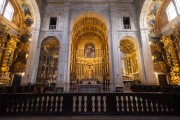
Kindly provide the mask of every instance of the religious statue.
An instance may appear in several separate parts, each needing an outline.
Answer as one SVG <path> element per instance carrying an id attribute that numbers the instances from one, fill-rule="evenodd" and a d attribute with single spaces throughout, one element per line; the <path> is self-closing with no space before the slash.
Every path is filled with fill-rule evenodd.
<path id="1" fill-rule="evenodd" d="M 88 71 L 88 78 L 92 78 L 92 70 L 90 68 Z"/>
<path id="2" fill-rule="evenodd" d="M 159 4 L 157 0 L 154 5 L 153 5 L 151 10 L 150 13 L 151 14 L 156 15 L 157 11 L 159 7 Z"/>
<path id="3" fill-rule="evenodd" d="M 154 23 L 155 25 L 155 20 L 151 15 L 148 21 L 148 25 L 151 27 L 153 27 Z"/>
<path id="4" fill-rule="evenodd" d="M 32 23 L 33 25 L 33 20 L 30 18 L 28 18 L 24 21 L 26 25 L 26 27 L 31 27 Z"/>
<path id="5" fill-rule="evenodd" d="M 22 7 L 24 9 L 24 13 L 25 17 L 26 15 L 30 15 L 31 16 L 30 10 L 28 5 L 24 3 L 23 2 Z"/>

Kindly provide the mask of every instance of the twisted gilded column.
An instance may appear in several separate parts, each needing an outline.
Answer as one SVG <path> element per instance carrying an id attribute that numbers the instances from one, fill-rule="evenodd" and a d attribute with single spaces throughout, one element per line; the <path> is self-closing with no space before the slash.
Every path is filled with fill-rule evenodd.
<path id="1" fill-rule="evenodd" d="M 7 85 L 10 85 L 11 81 L 10 80 L 10 73 L 9 71 L 10 67 L 12 64 L 14 56 L 14 50 L 15 50 L 17 46 L 16 46 L 19 41 L 16 37 L 12 36 L 9 37 L 11 38 L 7 41 L 4 53 L 2 57 L 2 60 L 0 66 L 0 83 Z"/>
<path id="2" fill-rule="evenodd" d="M 161 42 L 165 43 L 164 44 L 164 48 L 166 51 L 167 62 L 168 64 L 171 68 L 170 71 L 171 69 L 170 76 L 171 74 L 171 79 L 170 83 L 173 84 L 180 84 L 180 66 L 177 55 L 176 54 L 173 42 L 170 35 L 166 35 L 168 36 L 163 36 Z"/>

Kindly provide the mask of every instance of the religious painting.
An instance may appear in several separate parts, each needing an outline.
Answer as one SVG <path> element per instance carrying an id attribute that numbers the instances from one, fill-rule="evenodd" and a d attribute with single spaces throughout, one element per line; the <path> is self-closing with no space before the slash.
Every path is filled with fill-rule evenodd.
<path id="1" fill-rule="evenodd" d="M 95 45 L 92 43 L 87 43 L 85 46 L 84 50 L 84 54 L 85 58 L 94 58 L 95 56 Z"/>

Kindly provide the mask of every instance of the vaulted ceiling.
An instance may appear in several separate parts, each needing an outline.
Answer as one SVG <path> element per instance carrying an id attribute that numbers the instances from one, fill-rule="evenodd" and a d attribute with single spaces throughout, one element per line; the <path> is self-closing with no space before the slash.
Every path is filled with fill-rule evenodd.
<path id="1" fill-rule="evenodd" d="M 65 5 L 66 6 L 67 4 L 80 3 L 94 3 L 96 4 L 107 3 L 109 4 L 113 2 L 122 3 L 134 3 L 134 5 L 135 5 L 137 9 L 141 9 L 143 4 L 145 0 L 36 0 L 37 3 L 39 7 L 40 11 L 43 11 L 47 5 L 51 3 L 51 4 L 53 3 L 57 4 L 61 3 Z"/>
<path id="2" fill-rule="evenodd" d="M 87 5 L 88 7 L 91 2 L 91 4 L 95 3 L 96 5 L 101 4 L 107 4 L 109 7 L 111 3 L 133 3 L 135 6 L 137 12 L 137 16 L 139 16 L 144 2 L 146 0 L 36 0 L 37 3 L 39 8 L 40 13 L 42 17 L 40 18 L 43 18 L 43 14 L 45 10 L 49 3 L 50 4 L 55 4 L 56 6 L 59 5 L 63 5 L 65 7 L 70 6 L 72 4 L 84 4 L 88 3 Z M 138 18 L 139 20 L 139 17 Z"/>
<path id="3" fill-rule="evenodd" d="M 72 36 L 76 44 L 77 40 L 78 40 L 82 37 L 85 36 L 96 36 L 101 40 L 106 40 L 107 38 L 106 39 L 107 35 L 107 28 L 104 22 L 97 18 L 93 17 L 85 17 L 81 19 L 75 23 L 73 29 L 73 33 L 72 31 L 73 36 Z"/>

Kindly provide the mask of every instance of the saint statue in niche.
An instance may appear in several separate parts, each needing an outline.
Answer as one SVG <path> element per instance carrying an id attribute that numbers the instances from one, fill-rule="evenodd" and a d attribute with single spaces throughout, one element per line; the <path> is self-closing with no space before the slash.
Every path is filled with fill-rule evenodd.
<path id="1" fill-rule="evenodd" d="M 88 43 L 85 45 L 84 52 L 85 58 L 94 58 L 95 56 L 95 47 L 93 43 Z"/>
<path id="2" fill-rule="evenodd" d="M 22 7 L 24 9 L 24 13 L 25 17 L 26 15 L 30 15 L 31 16 L 30 10 L 28 5 L 24 3 L 23 2 Z"/>

